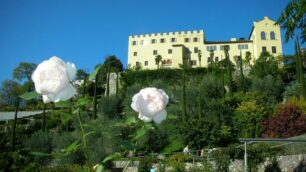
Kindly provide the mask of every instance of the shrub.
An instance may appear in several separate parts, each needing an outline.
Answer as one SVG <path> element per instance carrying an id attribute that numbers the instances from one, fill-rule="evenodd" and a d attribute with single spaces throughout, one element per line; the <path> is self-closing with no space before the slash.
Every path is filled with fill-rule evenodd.
<path id="1" fill-rule="evenodd" d="M 279 105 L 279 106 L 275 115 L 271 114 L 268 119 L 267 119 L 262 122 L 262 125 L 264 132 L 263 136 L 268 137 L 290 137 L 302 134 L 306 132 L 306 116 L 301 109 L 294 105 L 290 104 L 285 104 L 283 105 Z"/>
<path id="2" fill-rule="evenodd" d="M 27 139 L 26 137 L 24 140 L 24 146 L 30 148 L 31 151 L 34 152 L 51 153 L 53 148 L 52 142 L 53 138 L 53 134 L 50 132 L 49 132 L 38 131 L 34 133 Z M 44 165 L 49 161 L 52 159 L 49 157 L 34 156 L 34 160 L 37 162 L 43 165 Z"/>
<path id="3" fill-rule="evenodd" d="M 120 117 L 120 115 L 122 111 L 122 99 L 118 96 L 110 96 L 108 97 L 103 97 L 100 99 L 99 108 L 99 114 L 105 116 L 109 118 L 116 118 Z"/>

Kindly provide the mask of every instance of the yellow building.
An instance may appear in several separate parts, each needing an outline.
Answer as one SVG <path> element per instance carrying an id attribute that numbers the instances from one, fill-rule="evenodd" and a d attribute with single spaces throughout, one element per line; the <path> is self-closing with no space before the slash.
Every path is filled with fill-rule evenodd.
<path id="1" fill-rule="evenodd" d="M 206 67 L 211 61 L 218 61 L 224 58 L 223 46 L 228 45 L 229 47 L 229 54 L 230 58 L 233 62 L 237 62 L 237 57 L 239 57 L 241 52 L 243 59 L 247 51 L 251 53 L 252 61 L 256 60 L 263 51 L 268 51 L 275 56 L 282 55 L 282 48 L 280 27 L 272 20 L 265 16 L 264 19 L 256 22 L 254 22 L 250 35 L 248 39 L 241 39 L 232 38 L 228 41 L 208 41 L 205 39 L 203 30 L 193 31 L 161 33 L 129 36 L 128 53 L 128 66 L 130 67 L 141 66 L 142 69 L 156 69 L 159 67 L 178 68 L 182 64 L 185 57 L 190 63 L 191 67 Z M 159 54 L 162 58 L 162 60 L 158 65 L 156 62 L 156 58 Z"/>

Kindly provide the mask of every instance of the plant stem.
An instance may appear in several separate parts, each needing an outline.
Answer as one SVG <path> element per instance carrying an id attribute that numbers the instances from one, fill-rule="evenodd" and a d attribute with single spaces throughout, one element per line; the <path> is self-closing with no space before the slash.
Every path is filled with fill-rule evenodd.
<path id="1" fill-rule="evenodd" d="M 83 126 L 81 121 L 80 114 L 80 109 L 78 109 L 77 118 L 78 116 L 78 122 L 79 122 L 82 134 L 83 142 L 83 146 L 85 149 L 86 145 L 86 138 Z"/>
<path id="2" fill-rule="evenodd" d="M 44 104 L 43 113 L 43 119 L 42 130 L 45 131 L 46 127 L 45 128 L 46 122 L 46 104 Z"/>

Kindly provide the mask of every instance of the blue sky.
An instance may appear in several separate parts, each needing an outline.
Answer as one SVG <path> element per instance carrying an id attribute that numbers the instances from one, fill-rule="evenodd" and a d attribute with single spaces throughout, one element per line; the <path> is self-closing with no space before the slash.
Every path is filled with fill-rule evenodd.
<path id="1" fill-rule="evenodd" d="M 259 20 L 266 16 L 272 19 L 276 20 L 284 9 L 289 0 L 257 0 L 253 1 L 241 0 L 216 0 L 212 1 L 194 0 L 93 0 L 1 0 L 0 3 L 0 82 L 6 79 L 12 79 L 12 71 L 21 62 L 29 62 L 38 63 L 55 55 L 60 57 L 66 61 L 74 62 L 78 68 L 84 69 L 88 72 L 91 72 L 96 64 L 101 63 L 106 55 L 113 54 L 117 56 L 123 63 L 126 67 L 127 56 L 128 36 L 135 34 L 162 32 L 194 30 L 203 29 L 207 40 L 228 40 L 232 37 L 248 37 L 251 30 L 253 21 Z M 285 54 L 290 54 L 294 53 L 292 41 L 283 45 L 283 50 Z"/>

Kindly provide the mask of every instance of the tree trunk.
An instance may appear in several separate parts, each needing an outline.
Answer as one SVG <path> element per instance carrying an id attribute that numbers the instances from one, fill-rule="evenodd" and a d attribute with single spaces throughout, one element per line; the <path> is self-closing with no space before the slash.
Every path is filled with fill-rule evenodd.
<path id="1" fill-rule="evenodd" d="M 20 97 L 16 98 L 15 103 L 15 113 L 13 127 L 12 142 L 12 152 L 16 151 L 15 150 L 16 136 L 16 129 L 18 116 L 16 115 L 18 115 L 19 105 L 19 98 Z"/>

